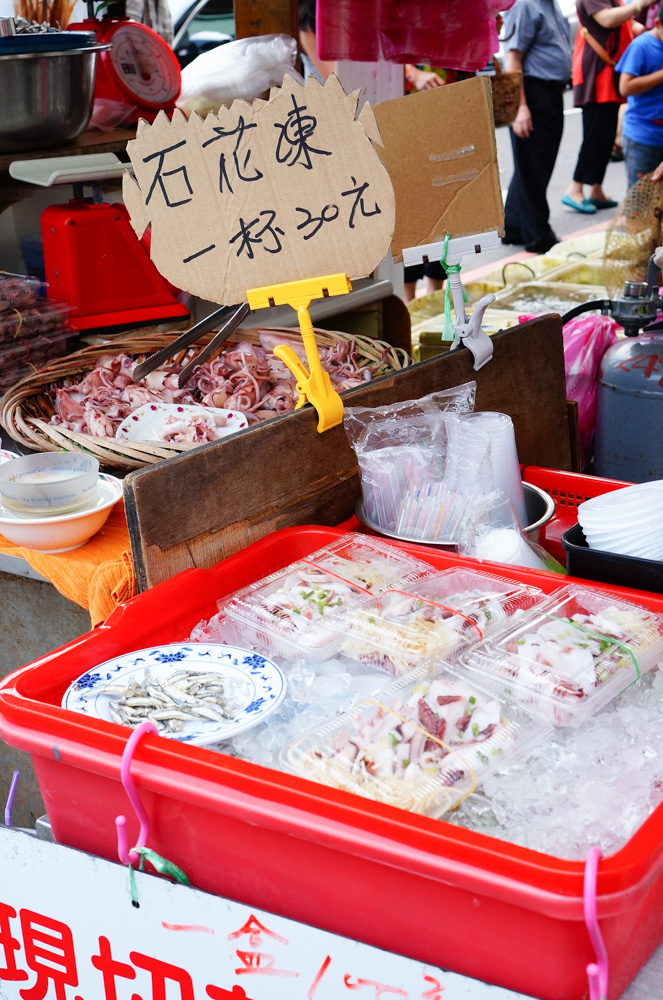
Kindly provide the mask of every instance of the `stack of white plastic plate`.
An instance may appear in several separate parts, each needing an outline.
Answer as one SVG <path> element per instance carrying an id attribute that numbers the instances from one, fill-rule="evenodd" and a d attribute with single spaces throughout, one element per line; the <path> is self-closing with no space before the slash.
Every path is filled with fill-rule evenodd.
<path id="1" fill-rule="evenodd" d="M 578 519 L 590 548 L 618 554 L 653 560 L 663 560 L 663 480 L 628 487 L 604 494 L 586 501 L 578 506 Z"/>

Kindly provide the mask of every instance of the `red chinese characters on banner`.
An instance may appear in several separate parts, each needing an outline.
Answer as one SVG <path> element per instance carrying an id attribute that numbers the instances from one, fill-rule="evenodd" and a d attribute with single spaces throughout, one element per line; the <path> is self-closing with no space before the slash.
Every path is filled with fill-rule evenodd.
<path id="1" fill-rule="evenodd" d="M 25 982 L 31 980 L 30 971 L 36 975 L 34 983 L 17 990 L 21 1000 L 85 1000 L 75 992 L 79 979 L 73 932 L 67 924 L 28 909 L 17 910 L 0 901 L 0 998 L 6 997 L 1 982 Z M 203 1000 L 188 971 L 154 956 L 135 951 L 121 957 L 113 956 L 110 939 L 102 935 L 98 937 L 98 951 L 89 957 L 90 964 L 100 975 L 99 989 L 87 1000 L 119 1000 L 127 996 L 128 985 L 118 994 L 118 981 L 136 982 L 138 992 L 131 992 L 132 1000 Z M 327 954 L 309 986 L 303 981 L 291 1000 L 318 1000 L 332 996 L 337 1000 L 341 992 L 358 994 L 358 1000 L 409 1000 L 410 994 L 400 988 L 375 980 L 341 972 L 343 967 L 338 965 L 332 970 L 332 958 Z M 267 946 L 288 946 L 289 940 L 270 930 L 252 914 L 242 927 L 228 935 L 230 942 L 244 940 L 251 950 L 236 949 L 241 965 L 235 969 L 236 976 L 248 974 L 299 978 L 300 972 L 278 968 L 276 957 L 263 949 Z M 227 987 L 210 983 L 205 986 L 206 996 L 213 1000 L 252 1000 L 242 986 L 229 983 Z M 423 1000 L 443 1000 L 444 989 L 436 979 L 422 972 L 425 984 L 418 996 Z"/>
<path id="2" fill-rule="evenodd" d="M 252 914 L 239 930 L 228 935 L 228 939 L 232 941 L 246 936 L 253 951 L 236 950 L 236 954 L 242 965 L 234 970 L 237 975 L 248 974 L 258 974 L 274 976 L 299 977 L 299 972 L 280 969 L 276 968 L 276 959 L 273 955 L 259 950 L 263 945 L 263 935 L 281 944 L 288 945 L 288 940 L 265 928 Z"/>
<path id="3" fill-rule="evenodd" d="M 4 952 L 4 964 L 0 969 L 0 980 L 11 981 L 25 981 L 28 977 L 27 972 L 20 970 L 17 965 L 14 953 L 21 950 L 21 943 L 13 937 L 10 925 L 10 919 L 18 917 L 15 908 L 0 902 L 0 947 Z"/>

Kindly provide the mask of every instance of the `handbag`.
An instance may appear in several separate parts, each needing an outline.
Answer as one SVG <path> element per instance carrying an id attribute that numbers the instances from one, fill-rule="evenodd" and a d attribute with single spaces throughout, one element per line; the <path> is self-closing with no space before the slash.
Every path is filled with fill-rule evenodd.
<path id="1" fill-rule="evenodd" d="M 518 72 L 504 72 L 499 60 L 494 57 L 493 62 L 495 73 L 490 78 L 491 82 L 494 122 L 496 128 L 500 127 L 509 126 L 515 121 L 520 103 L 522 83 L 522 74 Z"/>

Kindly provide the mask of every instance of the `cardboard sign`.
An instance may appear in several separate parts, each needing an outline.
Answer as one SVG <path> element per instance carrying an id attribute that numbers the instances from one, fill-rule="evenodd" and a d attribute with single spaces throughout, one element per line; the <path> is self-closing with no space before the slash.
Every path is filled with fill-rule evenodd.
<path id="1" fill-rule="evenodd" d="M 389 172 L 396 195 L 397 218 L 392 247 L 393 260 L 401 261 L 403 248 L 443 240 L 447 232 L 456 237 L 494 230 L 503 235 L 503 209 L 492 108 L 491 87 L 486 77 L 477 77 L 464 82 L 445 86 L 376 105 L 373 109 L 384 147 L 378 151 Z"/>
<path id="2" fill-rule="evenodd" d="M 151 257 L 160 273 L 180 288 L 217 303 L 231 305 L 246 300 L 246 289 L 342 272 L 353 278 L 367 276 L 387 253 L 394 228 L 395 204 L 391 181 L 373 147 L 367 131 L 377 132 L 369 110 L 357 121 L 358 92 L 347 97 L 334 75 L 323 86 L 310 76 L 304 87 L 285 75 L 282 88 L 273 90 L 268 101 L 237 102 L 204 119 L 175 112 L 171 123 L 162 112 L 152 126 L 141 120 L 136 139 L 127 144 L 136 179 L 126 173 L 123 184 L 124 200 L 139 238 L 151 223 Z"/>
<path id="3" fill-rule="evenodd" d="M 138 908 L 132 906 L 126 867 L 0 827 L 0 997 L 4 1000 L 235 1000 L 453 1000 L 528 1000 L 520 995 L 244 905 L 137 872 Z"/>

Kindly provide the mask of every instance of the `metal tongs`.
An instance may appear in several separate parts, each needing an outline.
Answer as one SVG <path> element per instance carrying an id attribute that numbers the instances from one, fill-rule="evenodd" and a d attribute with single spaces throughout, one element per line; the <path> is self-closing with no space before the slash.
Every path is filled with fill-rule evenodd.
<path id="1" fill-rule="evenodd" d="M 139 381 L 175 355 L 188 347 L 198 339 L 217 325 L 221 324 L 218 332 L 199 354 L 189 361 L 178 375 L 178 387 L 183 388 L 198 367 L 211 357 L 220 351 L 225 342 L 240 324 L 250 311 L 248 304 L 244 303 L 238 306 L 223 307 L 209 315 L 178 337 L 170 344 L 151 355 L 133 369 L 133 381 Z"/>

